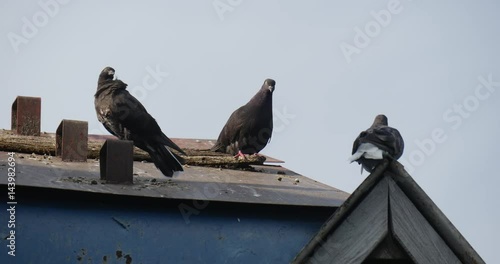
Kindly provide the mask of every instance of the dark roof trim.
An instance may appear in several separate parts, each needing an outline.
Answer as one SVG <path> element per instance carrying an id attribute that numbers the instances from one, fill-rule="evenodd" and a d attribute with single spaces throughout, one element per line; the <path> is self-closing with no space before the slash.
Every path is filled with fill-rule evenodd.
<path id="1" fill-rule="evenodd" d="M 377 167 L 375 171 L 368 176 L 365 180 L 333 214 L 324 224 L 319 231 L 301 251 L 291 263 L 305 263 L 312 256 L 314 252 L 326 239 L 331 230 L 335 230 L 350 213 L 362 200 L 376 184 L 380 178 L 388 164 L 385 160 L 384 163 Z"/>
<path id="2" fill-rule="evenodd" d="M 457 257 L 464 263 L 485 263 L 478 254 L 442 212 L 404 169 L 404 168 L 399 162 L 390 162 L 386 160 L 371 174 L 366 179 L 340 207 L 335 212 L 320 229 L 319 231 L 301 251 L 291 263 L 306 263 L 314 253 L 324 242 L 332 230 L 336 229 L 351 212 L 366 196 L 377 183 L 385 176 L 391 177 L 430 224 L 441 237 Z"/>
<path id="3" fill-rule="evenodd" d="M 399 162 L 392 162 L 386 172 L 397 184 L 431 225 L 463 263 L 485 263 L 479 255 L 445 215 L 430 198 L 424 191 L 404 169 L 404 168 Z"/>

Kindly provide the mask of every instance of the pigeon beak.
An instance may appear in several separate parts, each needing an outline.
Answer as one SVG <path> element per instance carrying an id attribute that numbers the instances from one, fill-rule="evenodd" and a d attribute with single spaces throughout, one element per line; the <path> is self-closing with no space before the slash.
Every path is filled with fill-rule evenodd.
<path id="1" fill-rule="evenodd" d="M 108 73 L 108 75 L 113 75 L 116 73 L 112 70 L 109 70 Z"/>
<path id="2" fill-rule="evenodd" d="M 272 93 L 274 90 L 274 86 L 268 86 L 269 91 Z"/>

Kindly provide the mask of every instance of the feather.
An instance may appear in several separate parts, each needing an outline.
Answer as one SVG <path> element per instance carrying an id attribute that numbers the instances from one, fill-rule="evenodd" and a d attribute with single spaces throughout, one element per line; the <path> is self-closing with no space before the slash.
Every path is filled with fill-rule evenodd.
<path id="1" fill-rule="evenodd" d="M 404 147 L 404 142 L 402 137 L 397 129 L 388 126 L 388 121 L 386 115 L 378 115 L 375 119 L 371 127 L 366 130 L 361 132 L 355 140 L 353 144 L 352 155 L 349 159 L 350 163 L 356 161 L 368 172 L 372 172 L 375 168 L 380 163 L 383 158 L 388 157 L 396 160 L 400 158 L 403 153 Z"/>
<path id="2" fill-rule="evenodd" d="M 156 167 L 166 176 L 171 177 L 175 171 L 182 171 L 182 158 L 172 153 L 166 146 L 176 150 L 185 155 L 185 152 L 166 136 L 161 130 L 155 119 L 150 115 L 142 104 L 126 90 L 127 84 L 120 80 L 114 80 L 114 69 L 110 67 L 105 67 L 99 76 L 98 82 L 98 86 L 94 101 L 97 118 L 110 133 L 123 140 L 132 140 L 137 147 L 147 152 L 151 157 Z"/>
<path id="3" fill-rule="evenodd" d="M 272 102 L 272 95 L 275 88 L 275 81 L 271 79 L 266 79 L 260 90 L 254 95 L 248 103 L 235 110 L 230 116 L 220 133 L 216 143 L 211 149 L 212 151 L 228 153 L 234 155 L 240 151 L 244 154 L 252 154 L 260 152 L 267 144 L 271 138 L 273 127 Z"/>

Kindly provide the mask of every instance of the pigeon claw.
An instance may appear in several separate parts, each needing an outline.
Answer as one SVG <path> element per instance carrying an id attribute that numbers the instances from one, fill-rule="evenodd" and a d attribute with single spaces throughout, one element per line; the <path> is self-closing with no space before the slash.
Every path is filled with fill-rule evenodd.
<path id="1" fill-rule="evenodd" d="M 247 159 L 246 155 L 241 152 L 241 150 L 237 151 L 239 152 L 234 156 L 234 158 L 239 159 L 247 160 Z"/>

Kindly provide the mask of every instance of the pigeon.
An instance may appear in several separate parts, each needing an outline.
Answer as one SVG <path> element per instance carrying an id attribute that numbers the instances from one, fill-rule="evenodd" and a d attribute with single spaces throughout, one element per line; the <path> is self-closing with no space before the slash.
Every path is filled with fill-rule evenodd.
<path id="1" fill-rule="evenodd" d="M 386 157 L 396 160 L 400 158 L 403 153 L 404 147 L 404 142 L 402 137 L 397 129 L 388 126 L 388 118 L 384 115 L 377 115 L 371 127 L 360 133 L 354 142 L 352 152 L 352 156 L 348 159 L 351 163 L 355 161 L 362 165 L 361 172 L 365 169 L 367 171 L 371 173 L 382 161 Z"/>
<path id="2" fill-rule="evenodd" d="M 122 140 L 132 140 L 135 146 L 145 151 L 149 154 L 155 165 L 165 176 L 172 177 L 175 171 L 184 171 L 181 163 L 185 162 L 182 158 L 170 151 L 166 146 L 176 150 L 186 156 L 184 151 L 166 136 L 161 130 L 155 119 L 148 113 L 143 105 L 133 96 L 126 90 L 127 84 L 120 80 L 114 78 L 115 70 L 110 67 L 105 67 L 99 75 L 97 90 L 94 101 L 97 118 L 110 133 Z"/>
<path id="3" fill-rule="evenodd" d="M 256 154 L 262 150 L 267 144 L 271 138 L 273 127 L 272 100 L 272 96 L 276 83 L 273 79 L 266 79 L 261 88 L 250 100 L 250 101 L 233 112 L 220 133 L 216 143 L 211 149 L 211 151 L 227 153 L 245 158 L 244 154 Z"/>

